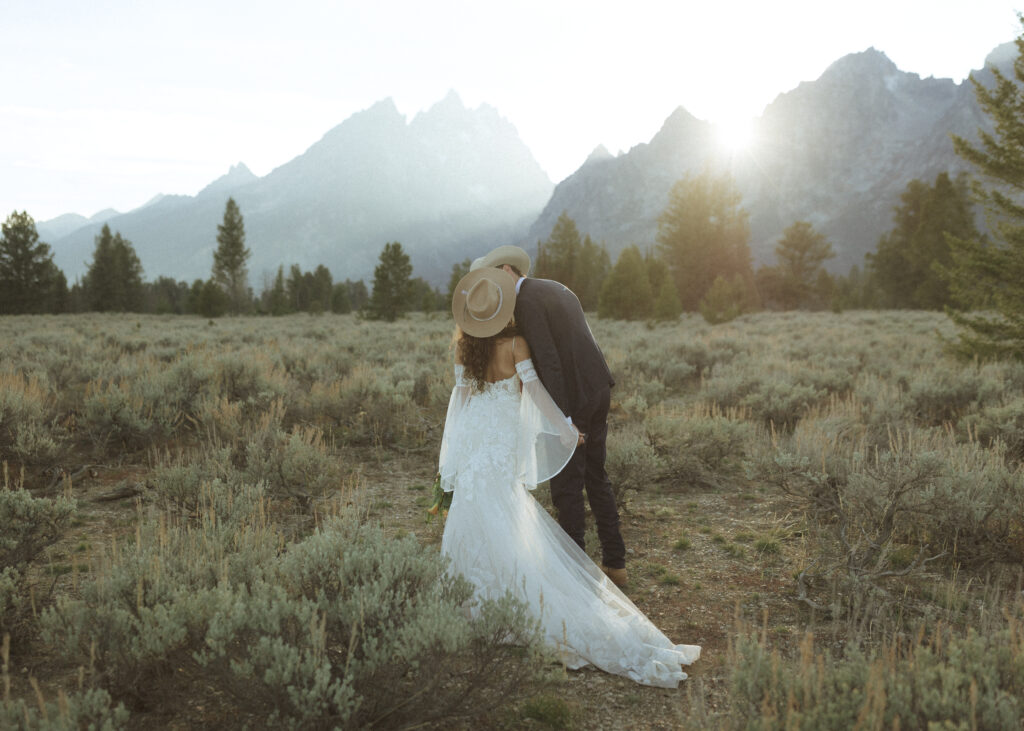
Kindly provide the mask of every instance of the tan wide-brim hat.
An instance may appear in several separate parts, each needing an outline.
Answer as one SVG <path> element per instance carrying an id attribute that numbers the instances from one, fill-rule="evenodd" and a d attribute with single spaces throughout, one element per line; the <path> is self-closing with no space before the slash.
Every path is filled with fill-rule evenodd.
<path id="1" fill-rule="evenodd" d="M 502 331 L 512 319 L 516 300 L 515 279 L 505 271 L 491 267 L 471 271 L 460 280 L 454 291 L 452 303 L 452 311 L 456 324 L 468 335 L 483 338 L 492 336 Z"/>
<path id="2" fill-rule="evenodd" d="M 520 247 L 512 245 L 504 245 L 496 248 L 487 254 L 474 260 L 471 265 L 470 271 L 475 271 L 479 269 L 489 267 L 493 268 L 508 264 L 515 267 L 524 277 L 529 273 L 531 262 L 529 255 Z"/>

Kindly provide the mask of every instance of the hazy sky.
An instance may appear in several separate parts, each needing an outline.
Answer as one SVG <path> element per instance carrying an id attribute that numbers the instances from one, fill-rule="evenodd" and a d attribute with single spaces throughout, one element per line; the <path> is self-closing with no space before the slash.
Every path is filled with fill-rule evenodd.
<path id="1" fill-rule="evenodd" d="M 699 118 L 727 124 L 757 116 L 778 95 L 817 77 L 839 57 L 875 46 L 905 71 L 961 81 L 994 47 L 1019 35 L 1017 12 L 1024 0 L 805 0 L 661 1 L 543 0 L 274 1 L 252 0 L 0 0 L 0 217 L 25 209 L 40 222 L 69 211 L 89 215 L 109 206 L 126 212 L 160 193 L 193 195 L 240 160 L 261 176 L 298 155 L 350 115 L 390 96 L 408 120 L 455 89 L 470 108 L 487 102 L 512 122 L 554 183 L 572 173 L 599 143 L 614 153 L 650 139 L 674 108 L 682 106 Z"/>

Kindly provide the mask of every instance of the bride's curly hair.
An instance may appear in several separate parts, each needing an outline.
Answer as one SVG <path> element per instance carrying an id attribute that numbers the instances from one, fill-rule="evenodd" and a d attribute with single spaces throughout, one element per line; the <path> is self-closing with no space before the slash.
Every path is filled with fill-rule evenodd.
<path id="1" fill-rule="evenodd" d="M 492 357 L 495 344 L 499 339 L 508 338 L 518 335 L 519 331 L 513 320 L 497 335 L 484 338 L 475 337 L 464 332 L 456 326 L 455 339 L 455 345 L 459 357 L 465 369 L 467 377 L 473 381 L 474 388 L 479 391 L 483 389 L 486 382 L 487 369 Z"/>

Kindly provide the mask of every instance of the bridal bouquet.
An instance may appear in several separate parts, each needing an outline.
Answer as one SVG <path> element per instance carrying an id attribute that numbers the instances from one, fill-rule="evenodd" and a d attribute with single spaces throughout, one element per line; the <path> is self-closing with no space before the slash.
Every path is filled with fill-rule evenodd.
<path id="1" fill-rule="evenodd" d="M 432 488 L 433 503 L 428 509 L 428 522 L 441 511 L 442 517 L 446 517 L 452 501 L 452 493 L 444 491 L 441 486 L 441 476 L 439 472 L 435 478 Z"/>

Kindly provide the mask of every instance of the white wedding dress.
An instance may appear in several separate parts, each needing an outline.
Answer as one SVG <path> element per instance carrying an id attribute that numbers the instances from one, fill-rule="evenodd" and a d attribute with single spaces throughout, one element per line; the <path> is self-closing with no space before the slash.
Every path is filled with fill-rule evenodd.
<path id="1" fill-rule="evenodd" d="M 483 391 L 474 391 L 461 366 L 456 364 L 456 385 L 451 396 L 440 455 L 441 486 L 454 493 L 444 531 L 441 552 L 450 559 L 450 571 L 461 574 L 473 584 L 478 598 L 498 599 L 508 591 L 528 605 L 541 622 L 546 639 L 569 669 L 588 664 L 650 686 L 675 687 L 688 676 L 680 668 L 699 659 L 700 646 L 673 644 L 603 573 L 529 493 L 538 483 L 561 471 L 576 446 L 576 434 L 541 384 L 530 360 L 517 364 L 518 375 L 486 385 Z"/>

